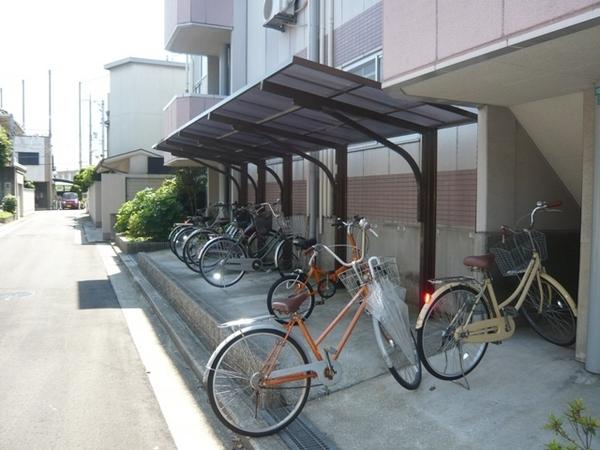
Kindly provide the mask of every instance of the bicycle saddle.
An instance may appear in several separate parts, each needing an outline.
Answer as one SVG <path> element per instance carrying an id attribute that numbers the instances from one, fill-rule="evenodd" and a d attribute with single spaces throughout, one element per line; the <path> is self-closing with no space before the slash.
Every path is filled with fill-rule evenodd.
<path id="1" fill-rule="evenodd" d="M 490 253 L 491 254 L 487 254 L 478 256 L 470 256 L 466 257 L 463 261 L 464 265 L 470 267 L 475 267 L 483 269 L 487 269 L 491 268 L 493 264 L 495 259 L 495 255 Z"/>
<path id="2" fill-rule="evenodd" d="M 293 245 L 303 250 L 305 250 L 311 247 L 317 243 L 316 239 L 307 239 L 300 237 L 294 238 Z"/>
<path id="3" fill-rule="evenodd" d="M 286 299 L 280 300 L 272 303 L 272 307 L 273 311 L 284 314 L 291 314 L 298 311 L 303 302 L 307 299 L 310 294 L 307 292 L 302 292 L 304 293 L 297 294 Z"/>

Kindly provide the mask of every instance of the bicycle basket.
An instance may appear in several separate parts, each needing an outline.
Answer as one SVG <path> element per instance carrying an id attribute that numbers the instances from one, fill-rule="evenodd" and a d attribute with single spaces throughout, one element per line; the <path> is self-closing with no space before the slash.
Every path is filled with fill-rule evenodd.
<path id="1" fill-rule="evenodd" d="M 369 282 L 371 278 L 368 263 L 364 262 L 349 268 L 338 276 L 340 280 L 350 295 L 354 297 L 358 292 L 362 286 Z"/>
<path id="2" fill-rule="evenodd" d="M 292 219 L 290 218 L 286 218 L 281 215 L 276 218 L 277 226 L 277 228 L 284 234 L 288 236 L 292 236 L 293 234 Z"/>
<path id="3" fill-rule="evenodd" d="M 490 248 L 491 253 L 495 254 L 495 261 L 498 268 L 503 276 L 513 276 L 526 269 L 532 257 L 534 247 L 538 251 L 541 261 L 547 260 L 547 250 L 546 241 L 544 233 L 535 230 L 531 230 L 513 234 L 505 243 L 500 242 L 494 247 Z"/>
<path id="4" fill-rule="evenodd" d="M 262 236 L 265 236 L 271 231 L 273 222 L 273 217 L 269 211 L 264 210 L 256 214 L 255 219 L 255 225 L 257 233 Z"/>

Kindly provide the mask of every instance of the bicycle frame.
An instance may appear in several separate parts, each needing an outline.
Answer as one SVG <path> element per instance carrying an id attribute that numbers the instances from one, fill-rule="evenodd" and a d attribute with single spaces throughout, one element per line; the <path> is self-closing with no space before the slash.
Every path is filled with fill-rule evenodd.
<path id="1" fill-rule="evenodd" d="M 533 282 L 537 282 L 540 294 L 540 309 L 544 300 L 540 272 L 543 270 L 538 252 L 534 250 L 530 261 L 518 285 L 508 298 L 499 304 L 493 286 L 489 277 L 485 276 L 475 301 L 472 306 L 465 323 L 469 323 L 477 305 L 487 292 L 492 309 L 491 314 L 491 319 L 477 321 L 465 326 L 458 327 L 455 332 L 455 337 L 463 342 L 472 343 L 493 342 L 508 339 L 514 334 L 515 328 L 514 319 L 510 316 L 503 313 L 504 309 L 516 301 L 514 308 L 517 312 L 524 302 Z"/>
<path id="2" fill-rule="evenodd" d="M 368 293 L 368 286 L 363 286 L 322 332 L 315 341 L 299 313 L 294 313 L 286 328 L 286 333 L 284 338 L 272 351 L 267 358 L 267 361 L 276 361 L 280 352 L 295 326 L 298 326 L 316 361 L 304 365 L 282 370 L 273 370 L 272 364 L 265 364 L 263 385 L 267 387 L 274 386 L 292 381 L 297 381 L 308 378 L 316 378 L 322 375 L 328 378 L 332 379 L 334 374 L 327 372 L 331 365 L 329 353 L 325 350 L 325 359 L 318 347 L 336 327 L 346 315 L 354 304 L 365 298 Z M 367 305 L 365 300 L 359 306 L 339 341 L 335 350 L 331 355 L 331 360 L 337 361 L 348 341 Z"/>

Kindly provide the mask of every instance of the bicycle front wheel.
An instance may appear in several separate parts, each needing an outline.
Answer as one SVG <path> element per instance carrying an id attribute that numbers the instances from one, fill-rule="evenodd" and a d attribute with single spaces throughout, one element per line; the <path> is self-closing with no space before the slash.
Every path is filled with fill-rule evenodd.
<path id="1" fill-rule="evenodd" d="M 285 239 L 277 245 L 274 258 L 277 269 L 281 276 L 284 276 L 292 272 L 297 269 L 302 269 L 300 258 L 297 253 L 298 253 L 294 247 L 291 239 Z"/>
<path id="2" fill-rule="evenodd" d="M 535 332 L 548 341 L 557 345 L 566 346 L 573 344 L 576 338 L 576 315 L 566 297 L 567 293 L 558 282 L 546 274 L 540 274 L 540 285 L 534 280 L 521 307 L 523 314 Z"/>
<path id="3" fill-rule="evenodd" d="M 414 390 L 418 388 L 420 384 L 422 376 L 422 367 L 414 337 L 410 331 L 410 342 L 406 345 L 402 346 L 397 343 L 382 323 L 373 317 L 373 324 L 376 340 L 389 371 L 397 382 L 407 389 Z"/>
<path id="4" fill-rule="evenodd" d="M 280 302 L 284 302 L 289 299 L 298 295 L 306 295 L 306 300 L 299 306 L 298 313 L 306 320 L 313 311 L 315 304 L 314 292 L 311 285 L 306 279 L 306 275 L 302 273 L 284 276 L 277 280 L 271 287 L 268 293 L 267 300 L 267 307 L 270 314 L 275 316 L 276 320 L 282 323 L 286 323 L 291 319 L 289 315 L 283 314 L 278 312 L 273 309 L 273 303 Z"/>
<path id="5" fill-rule="evenodd" d="M 223 237 L 210 240 L 204 247 L 200 255 L 199 264 L 201 274 L 208 283 L 214 286 L 222 288 L 230 286 L 236 283 L 242 278 L 245 273 L 235 261 L 246 257 L 245 251 L 236 241 Z"/>
<path id="6" fill-rule="evenodd" d="M 286 426 L 295 419 L 304 406 L 310 391 L 311 379 L 308 374 L 298 380 L 293 380 L 288 376 L 289 381 L 269 383 L 269 377 L 272 370 L 283 370 L 307 364 L 308 358 L 298 343 L 290 336 L 286 339 L 283 331 L 264 328 L 241 333 L 220 350 L 209 370 L 207 382 L 207 390 L 211 407 L 219 419 L 230 429 L 240 434 L 255 437 L 273 434 Z"/>
<path id="7" fill-rule="evenodd" d="M 480 320 L 489 319 L 489 311 L 484 298 L 476 302 L 478 292 L 468 285 L 459 285 L 448 289 L 436 298 L 430 306 L 424 318 L 422 326 L 418 330 L 418 348 L 423 364 L 430 373 L 436 377 L 445 380 L 454 380 L 462 377 L 472 371 L 481 360 L 487 348 L 488 343 L 467 343 L 455 337 L 455 332 L 458 328 Z"/>
<path id="8" fill-rule="evenodd" d="M 173 247 L 175 255 L 182 261 L 184 262 L 183 249 L 188 238 L 197 228 L 190 226 L 181 229 L 178 233 L 174 235 L 173 242 Z"/>
<path id="9" fill-rule="evenodd" d="M 208 241 L 210 237 L 209 232 L 206 230 L 198 229 L 188 237 L 183 248 L 183 258 L 186 265 L 194 272 L 200 273 L 199 258 L 201 252 L 204 246 Z"/>

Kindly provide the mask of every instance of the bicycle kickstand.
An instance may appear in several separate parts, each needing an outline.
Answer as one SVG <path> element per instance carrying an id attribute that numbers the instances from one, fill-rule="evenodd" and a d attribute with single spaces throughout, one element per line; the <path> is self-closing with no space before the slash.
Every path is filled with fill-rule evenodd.
<path id="1" fill-rule="evenodd" d="M 462 382 L 458 380 L 453 380 L 454 383 L 466 389 L 466 390 L 470 390 L 470 385 L 468 381 L 467 377 L 464 371 L 462 355 L 462 345 L 460 342 L 457 344 L 458 350 L 458 355 L 462 376 L 462 380 L 464 380 L 464 382 Z"/>

